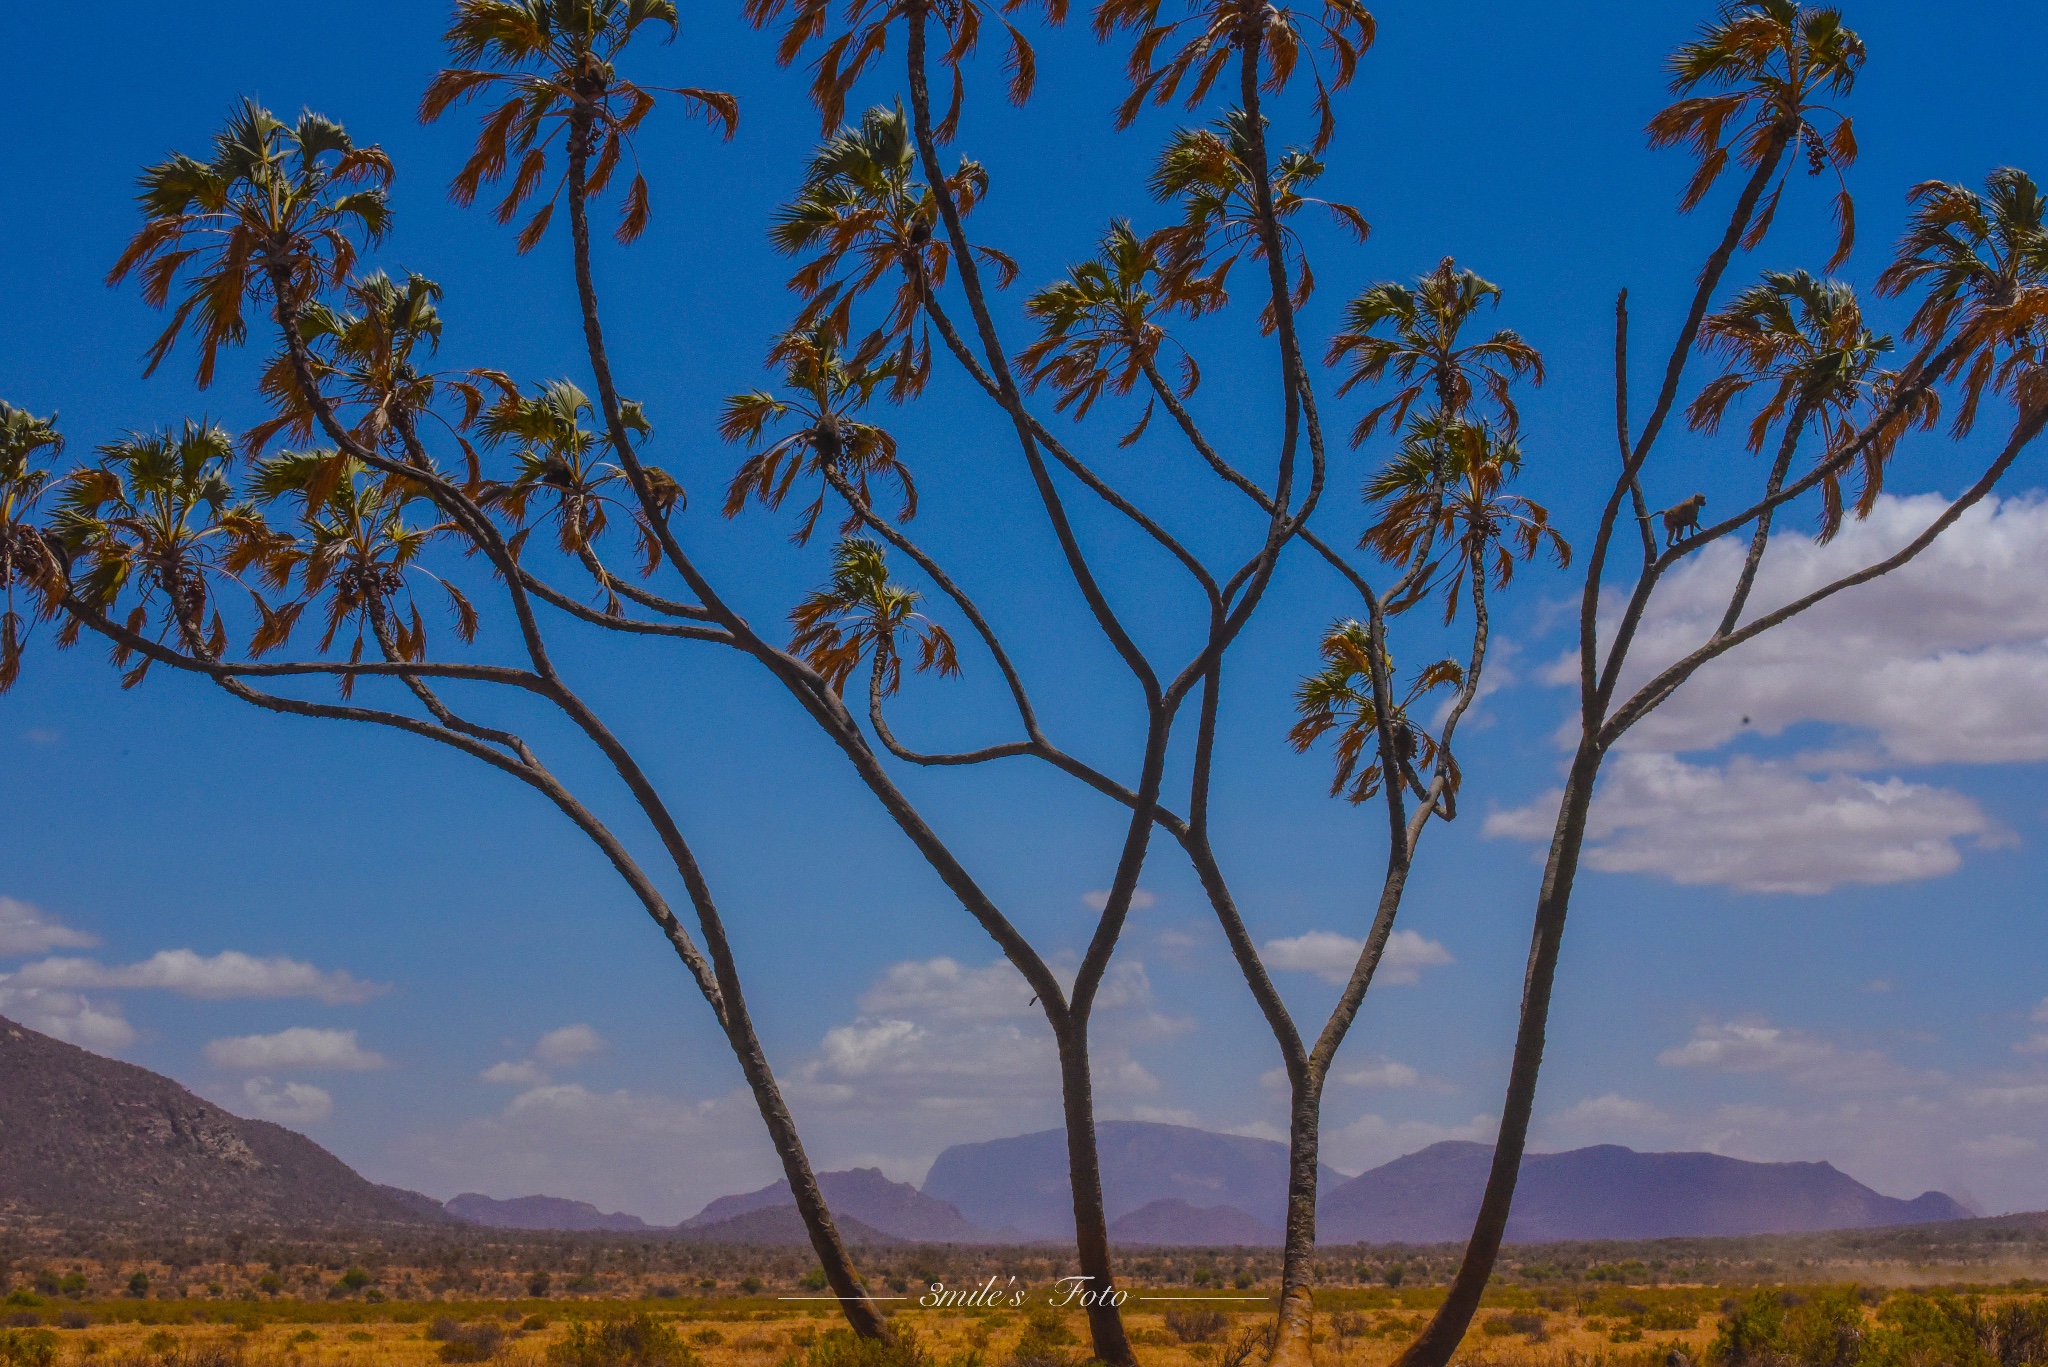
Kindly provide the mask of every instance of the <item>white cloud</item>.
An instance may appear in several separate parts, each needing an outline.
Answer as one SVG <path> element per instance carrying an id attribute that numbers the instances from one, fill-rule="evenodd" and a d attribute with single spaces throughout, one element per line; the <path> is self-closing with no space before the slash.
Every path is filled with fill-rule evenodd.
<path id="1" fill-rule="evenodd" d="M 1381 1056 L 1377 1056 L 1361 1066 L 1337 1074 L 1336 1080 L 1343 1085 L 1372 1089 L 1414 1088 L 1422 1085 L 1423 1075 L 1412 1066 Z"/>
<path id="2" fill-rule="evenodd" d="M 537 1085 L 548 1081 L 547 1075 L 531 1060 L 516 1061 L 502 1061 L 484 1070 L 479 1076 L 485 1083 L 525 1086 Z"/>
<path id="3" fill-rule="evenodd" d="M 1875 1051 L 1844 1051 L 1831 1042 L 1798 1030 L 1775 1026 L 1766 1021 L 1701 1023 L 1686 1043 L 1663 1050 L 1656 1057 L 1661 1065 L 1727 1073 L 1779 1075 L 1802 1085 L 1841 1090 L 1896 1086 L 1924 1080 Z"/>
<path id="4" fill-rule="evenodd" d="M 256 1073 L 297 1069 L 306 1070 L 368 1071 L 388 1066 L 390 1061 L 380 1054 L 360 1047 L 356 1031 L 293 1027 L 274 1034 L 223 1038 L 211 1041 L 203 1051 L 210 1064 L 227 1071 Z"/>
<path id="5" fill-rule="evenodd" d="M 290 1126 L 313 1124 L 327 1118 L 333 1113 L 333 1099 L 329 1093 L 316 1086 L 288 1081 L 275 1086 L 269 1077 L 253 1077 L 244 1082 L 242 1091 L 247 1108 L 258 1118 Z"/>
<path id="6" fill-rule="evenodd" d="M 1956 842 L 1969 838 L 1980 848 L 2010 843 L 2012 838 L 1963 793 L 1891 778 L 1878 782 L 1842 774 L 1815 780 L 1791 764 L 1737 756 L 1724 766 L 1691 764 L 1670 754 L 1636 752 L 1611 759 L 1588 821 L 1587 866 L 1606 872 L 1659 874 L 1686 885 L 1723 884 L 1747 891 L 1818 894 L 1844 883 L 1883 884 L 1929 878 L 1952 872 L 1962 861 Z M 1527 806 L 1490 814 L 1483 831 L 1489 836 L 1548 841 L 1560 796 L 1553 790 Z"/>
<path id="7" fill-rule="evenodd" d="M 1579 1144 L 1634 1141 L 1669 1130 L 1672 1118 L 1652 1103 L 1609 1092 L 1598 1097 L 1586 1099 L 1545 1119 L 1545 1130 L 1564 1141 Z"/>
<path id="8" fill-rule="evenodd" d="M 1110 890 L 1104 889 L 1085 891 L 1080 900 L 1085 906 L 1099 913 L 1106 909 Z M 1155 906 L 1157 900 L 1155 894 L 1141 887 L 1134 890 L 1130 902 L 1130 910 L 1144 910 Z"/>
<path id="9" fill-rule="evenodd" d="M 73 992 L 9 985 L 0 978 L 0 1012 L 34 1030 L 99 1053 L 111 1053 L 130 1046 L 138 1037 L 116 1004 L 95 1003 Z"/>
<path id="10" fill-rule="evenodd" d="M 2030 1055 L 2048 1054 L 2048 1033 L 2035 1033 L 2027 1039 L 2013 1044 L 2014 1052 Z"/>
<path id="11" fill-rule="evenodd" d="M 559 1066 L 573 1065 L 605 1049 L 608 1042 L 592 1027 L 587 1024 L 577 1023 L 553 1030 L 540 1037 L 535 1050 L 535 1057 L 541 1061 Z"/>
<path id="12" fill-rule="evenodd" d="M 1957 1149 L 1970 1157 L 1993 1161 L 2008 1160 L 2028 1156 L 2040 1151 L 2040 1142 L 2032 1137 L 2000 1133 L 1960 1143 Z"/>
<path id="13" fill-rule="evenodd" d="M 0 897 L 0 957 L 11 957 L 45 953 L 57 948 L 90 948 L 100 943 L 97 937 L 65 925 L 59 919 L 29 903 L 8 897 Z"/>
<path id="14" fill-rule="evenodd" d="M 1498 1118 L 1490 1115 L 1476 1115 L 1462 1124 L 1444 1124 L 1422 1120 L 1391 1121 L 1375 1113 L 1366 1113 L 1351 1123 L 1333 1129 L 1326 1120 L 1321 1149 L 1324 1160 L 1343 1171 L 1359 1172 L 1441 1141 L 1456 1140 L 1491 1143 L 1497 1134 Z"/>
<path id="15" fill-rule="evenodd" d="M 1363 941 L 1325 931 L 1310 931 L 1296 937 L 1268 940 L 1260 950 L 1267 964 L 1274 969 L 1309 972 L 1328 983 L 1340 986 L 1348 981 L 1363 947 Z M 1417 982 L 1424 967 L 1448 965 L 1454 961 L 1446 947 L 1411 930 L 1396 930 L 1390 934 L 1375 975 L 1375 983 L 1409 985 Z"/>
<path id="16" fill-rule="evenodd" d="M 2030 1018 L 2037 1023 L 2048 1023 L 2048 998 L 2045 999 L 2035 1007 L 2030 1014 Z"/>
<path id="17" fill-rule="evenodd" d="M 1963 1098 L 1970 1106 L 1978 1108 L 2007 1107 L 2024 1107 L 2048 1104 L 2048 1083 L 2017 1083 L 2019 1084 L 1980 1086 L 1967 1091 Z"/>
<path id="18" fill-rule="evenodd" d="M 1715 748 L 1747 730 L 1773 736 L 1802 721 L 1840 725 L 1874 737 L 1864 763 L 2037 762 L 2048 758 L 2048 597 L 2038 590 L 2048 563 L 2048 499 L 2029 495 L 1978 504 L 1908 566 L 1844 593 L 1708 664 L 1622 742 L 1631 749 L 1676 752 Z M 1882 497 L 1869 519 L 1851 523 L 1826 547 L 1802 536 L 1779 536 L 1766 554 L 1751 601 L 1752 618 L 1896 549 L 1916 534 L 1946 505 L 1938 496 Z M 1622 685 L 1627 691 L 1707 638 L 1721 615 L 1747 546 L 1732 536 L 1704 548 L 1664 579 L 1640 630 Z M 1550 667 L 1550 682 L 1576 682 L 1576 654 Z M 1610 597 L 1601 612 L 1610 622 L 1621 601 Z"/>
<path id="19" fill-rule="evenodd" d="M 342 970 L 322 971 L 309 964 L 281 956 L 261 958 L 237 951 L 227 951 L 208 957 L 187 949 L 163 951 L 140 963 L 109 967 L 91 959 L 57 957 L 26 964 L 5 980 L 18 986 L 69 989 L 162 989 L 204 999 L 261 998 L 313 998 L 329 1004 L 359 1003 L 389 989 L 382 985 L 363 982 Z"/>
<path id="20" fill-rule="evenodd" d="M 1033 993 L 1019 971 L 1004 958 L 979 968 L 968 968 L 948 956 L 928 960 L 900 962 L 889 966 L 860 999 L 862 1011 L 873 1016 L 917 1016 L 953 1021 L 1037 1018 L 1040 1010 L 1030 1003 Z"/>

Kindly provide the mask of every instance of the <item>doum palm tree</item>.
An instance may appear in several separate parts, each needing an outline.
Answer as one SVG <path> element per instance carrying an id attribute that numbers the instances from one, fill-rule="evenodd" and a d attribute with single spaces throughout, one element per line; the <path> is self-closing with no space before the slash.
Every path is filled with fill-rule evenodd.
<path id="1" fill-rule="evenodd" d="M 373 241 L 387 229 L 389 163 L 376 148 L 358 148 L 339 126 L 310 112 L 289 126 L 251 103 L 236 110 L 209 163 L 179 156 L 143 174 L 144 225 L 113 273 L 143 272 L 145 300 L 173 312 L 148 361 L 154 369 L 188 330 L 197 336 L 202 385 L 211 379 L 218 350 L 246 337 L 245 300 L 267 304 L 284 355 L 265 380 L 283 427 L 319 429 L 334 448 L 278 459 L 253 481 L 269 500 L 296 506 L 295 529 L 268 523 L 253 505 L 233 502 L 230 440 L 201 425 L 121 445 L 67 484 L 55 529 L 80 571 L 63 600 L 72 634 L 85 625 L 112 638 L 134 684 L 153 662 L 203 673 L 238 698 L 271 711 L 388 726 L 460 749 L 540 791 L 601 848 L 683 962 L 732 1045 L 821 1259 L 854 1328 L 872 1337 L 887 1336 L 832 1220 L 750 1018 L 720 912 L 678 824 L 636 760 L 556 671 L 532 605 L 541 601 L 597 625 L 687 639 L 731 640 L 698 610 L 675 607 L 676 623 L 640 623 L 588 608 L 533 575 L 492 514 L 522 518 L 537 493 L 561 522 L 564 544 L 589 549 L 592 494 L 603 481 L 586 448 L 572 462 L 506 380 L 486 433 L 525 442 L 524 485 L 486 500 L 483 482 L 450 479 L 428 452 L 418 426 L 442 398 L 462 401 L 451 431 L 478 421 L 483 391 L 468 381 L 430 384 L 412 362 L 439 330 L 432 289 L 358 283 L 354 316 L 324 312 L 321 295 L 346 284 L 360 238 Z M 433 681 L 452 678 L 519 689 L 550 701 L 603 754 L 654 828 L 696 911 L 702 949 L 630 851 L 514 732 L 473 722 L 438 694 Z M 425 661 L 425 620 L 401 605 L 423 538 L 453 538 L 486 557 L 504 588 L 529 668 Z M 273 650 L 288 638 L 299 607 L 325 596 L 334 640 L 355 620 L 383 659 L 232 664 L 214 580 L 252 573 L 288 584 L 297 596 L 276 610 L 259 601 L 258 645 Z M 353 685 L 368 676 L 400 679 L 428 716 L 271 694 L 250 679 L 324 674 Z M 645 532 L 679 502 L 680 491 L 616 437 L 641 423 L 633 407 L 607 390 L 604 418 L 640 506 L 634 522 Z M 397 515 L 416 485 L 438 510 L 440 521 L 416 528 Z M 588 262 L 576 141 L 571 142 L 580 262 Z M 538 406 L 574 420 L 577 397 L 544 393 Z M 458 636 L 470 631 L 468 604 L 455 600 Z"/>

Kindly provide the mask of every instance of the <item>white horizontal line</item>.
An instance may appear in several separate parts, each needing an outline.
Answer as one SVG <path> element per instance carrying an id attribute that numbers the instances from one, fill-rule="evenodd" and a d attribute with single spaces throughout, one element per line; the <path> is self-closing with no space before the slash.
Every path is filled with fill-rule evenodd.
<path id="1" fill-rule="evenodd" d="M 824 1296 L 776 1297 L 777 1301 L 830 1301 L 863 1299 L 858 1297 L 843 1297 L 835 1295 Z M 864 1299 L 879 1301 L 897 1301 L 911 1299 L 906 1296 L 869 1296 Z"/>
<path id="2" fill-rule="evenodd" d="M 1234 1302 L 1265 1301 L 1272 1298 L 1264 1296 L 1137 1296 L 1136 1300 L 1209 1301 L 1230 1301 Z"/>

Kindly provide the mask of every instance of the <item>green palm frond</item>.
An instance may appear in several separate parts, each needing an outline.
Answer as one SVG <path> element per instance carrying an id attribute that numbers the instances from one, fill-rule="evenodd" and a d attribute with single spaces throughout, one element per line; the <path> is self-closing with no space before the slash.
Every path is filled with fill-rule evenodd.
<path id="1" fill-rule="evenodd" d="M 221 347 L 240 345 L 246 337 L 245 303 L 254 298 L 291 313 L 310 305 L 321 290 L 342 284 L 354 266 L 358 238 L 368 246 L 381 240 L 391 224 L 386 188 L 393 173 L 389 159 L 378 147 L 357 147 L 339 125 L 309 111 L 288 125 L 252 101 L 243 101 L 215 140 L 213 160 L 203 163 L 181 154 L 143 171 L 138 196 L 146 221 L 107 276 L 112 285 L 139 271 L 146 303 L 171 310 L 171 320 L 147 353 L 146 375 L 153 372 L 189 330 L 199 349 L 197 384 L 210 385 Z"/>
<path id="2" fill-rule="evenodd" d="M 754 391 L 727 397 L 719 434 L 726 440 L 758 448 L 742 462 L 729 485 L 723 512 L 735 518 L 751 499 L 771 510 L 779 509 L 801 479 L 816 477 L 820 484 L 815 500 L 803 511 L 791 539 L 800 545 L 808 541 L 825 506 L 828 469 L 844 477 L 868 507 L 873 508 L 872 482 L 887 478 L 897 489 L 897 521 L 909 522 L 917 512 L 917 490 L 909 468 L 899 459 L 895 438 L 882 428 L 855 417 L 870 404 L 877 389 L 893 380 L 898 358 L 875 359 L 847 353 L 830 323 L 816 323 L 807 329 L 784 334 L 770 351 L 770 363 L 783 366 L 783 395 Z M 786 436 L 768 442 L 769 429 L 793 418 L 803 425 Z M 859 512 L 850 510 L 841 534 L 850 534 L 861 523 Z"/>
<path id="3" fill-rule="evenodd" d="M 1155 233 L 1167 295 L 1174 303 L 1213 307 L 1223 301 L 1227 274 L 1241 257 L 1264 260 L 1265 248 L 1257 217 L 1252 166 L 1254 146 L 1250 116 L 1235 108 L 1208 128 L 1176 130 L 1155 162 L 1147 183 L 1156 200 L 1179 202 L 1181 221 Z M 1269 173 L 1274 212 L 1279 223 L 1282 251 L 1287 255 L 1290 296 L 1298 309 L 1316 288 L 1313 274 L 1290 220 L 1309 204 L 1323 208 L 1360 243 L 1367 239 L 1371 227 L 1355 207 L 1304 195 L 1324 173 L 1324 163 L 1303 149 L 1287 149 Z M 1277 324 L 1270 299 L 1261 313 L 1262 328 L 1269 333 Z"/>
<path id="4" fill-rule="evenodd" d="M 1383 754 L 1371 676 L 1374 648 L 1368 626 L 1355 620 L 1339 620 L 1326 631 L 1318 649 L 1324 667 L 1303 679 L 1294 693 L 1297 719 L 1287 736 L 1296 753 L 1306 753 L 1322 738 L 1334 734 L 1335 772 L 1329 793 L 1357 805 L 1376 795 L 1390 770 L 1419 793 L 1425 791 L 1415 768 L 1433 768 L 1438 758 L 1437 740 L 1410 716 L 1415 703 L 1438 687 L 1463 685 L 1463 669 L 1453 660 L 1441 660 L 1421 671 L 1393 711 L 1389 727 L 1396 753 Z M 1395 670 L 1390 656 L 1380 662 L 1390 682 Z"/>
<path id="5" fill-rule="evenodd" d="M 1446 256 L 1436 269 L 1410 285 L 1382 281 L 1366 288 L 1345 307 L 1345 326 L 1330 342 L 1325 362 L 1349 367 L 1337 391 L 1341 395 L 1360 384 L 1379 384 L 1391 378 L 1396 391 L 1359 420 L 1352 433 L 1352 445 L 1360 445 L 1383 424 L 1398 429 L 1417 400 L 1432 400 L 1442 414 L 1460 416 L 1482 392 L 1510 434 L 1520 422 L 1510 387 L 1523 377 L 1540 386 L 1545 378 L 1541 354 L 1513 330 L 1501 329 L 1480 341 L 1464 342 L 1461 335 L 1482 306 L 1498 306 L 1502 289 Z"/>
<path id="6" fill-rule="evenodd" d="M 1795 0 L 1755 0 L 1727 4 L 1668 60 L 1671 92 L 1682 97 L 1653 117 L 1647 128 L 1651 147 L 1687 146 L 1699 162 L 1681 200 L 1682 211 L 1696 207 L 1730 164 L 1753 169 L 1789 150 L 1804 149 L 1809 175 L 1833 171 L 1839 187 L 1832 203 L 1839 231 L 1830 271 L 1847 258 L 1855 238 L 1854 204 L 1843 175 L 1856 159 L 1857 146 L 1851 121 L 1826 101 L 1850 93 L 1866 56 L 1863 42 L 1834 8 L 1798 4 Z M 1790 172 L 1788 168 L 1760 203 L 1742 243 L 1753 249 L 1769 230 Z"/>
<path id="7" fill-rule="evenodd" d="M 902 656 L 898 636 L 907 632 L 918 639 L 918 672 L 934 671 L 943 677 L 960 673 L 955 646 L 945 629 L 916 611 L 922 595 L 890 580 L 882 545 L 864 537 L 845 537 L 835 546 L 829 584 L 805 598 L 790 614 L 794 632 L 790 646 L 842 696 L 846 682 L 864 659 L 872 659 L 872 687 L 877 697 L 892 696 L 901 684 Z"/>
<path id="8" fill-rule="evenodd" d="M 438 72 L 423 96 L 418 114 L 423 122 L 435 121 L 455 105 L 489 94 L 498 101 L 483 117 L 474 152 L 452 182 L 451 193 L 460 204 L 470 205 L 485 186 L 511 176 L 511 185 L 494 212 L 499 223 L 509 223 L 541 192 L 557 137 L 564 137 L 573 166 L 587 166 L 585 189 L 592 196 L 605 190 L 626 157 L 637 167 L 621 203 L 617 240 L 630 243 L 644 231 L 650 216 L 649 189 L 632 138 L 661 95 L 670 95 L 732 138 L 738 122 L 738 102 L 731 94 L 702 88 L 646 86 L 621 75 L 616 64 L 640 29 L 654 23 L 675 37 L 679 16 L 673 0 L 459 0 L 445 39 L 456 65 Z M 548 225 L 563 182 L 558 178 L 530 215 L 517 240 L 522 254 L 538 244 Z"/>

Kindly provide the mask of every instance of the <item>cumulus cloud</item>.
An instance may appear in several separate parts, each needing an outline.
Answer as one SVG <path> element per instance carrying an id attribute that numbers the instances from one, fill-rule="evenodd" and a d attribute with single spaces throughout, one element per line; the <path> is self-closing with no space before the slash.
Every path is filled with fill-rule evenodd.
<path id="1" fill-rule="evenodd" d="M 1564 1142 L 1585 1143 L 1636 1141 L 1668 1131 L 1673 1123 L 1671 1117 L 1652 1103 L 1609 1092 L 1600 1096 L 1586 1099 L 1547 1118 L 1544 1124 L 1545 1132 Z"/>
<path id="2" fill-rule="evenodd" d="M 559 1066 L 573 1065 L 605 1049 L 609 1044 L 600 1033 L 587 1024 L 578 1023 L 562 1027 L 548 1032 L 541 1037 L 535 1048 L 535 1057 L 543 1062 Z"/>
<path id="3" fill-rule="evenodd" d="M 1686 1043 L 1665 1049 L 1656 1056 L 1661 1065 L 1718 1072 L 1779 1075 L 1804 1086 L 1846 1090 L 1904 1085 L 1935 1076 L 1911 1073 L 1879 1052 L 1845 1050 L 1813 1034 L 1756 1020 L 1737 1022 L 1703 1022 Z"/>
<path id="4" fill-rule="evenodd" d="M 1364 942 L 1328 931 L 1310 931 L 1296 937 L 1268 940 L 1260 950 L 1265 962 L 1274 969 L 1309 972 L 1328 983 L 1339 985 L 1348 982 Z M 1455 960 L 1441 943 L 1428 939 L 1413 930 L 1397 930 L 1391 933 L 1374 977 L 1377 984 L 1411 985 L 1418 982 L 1423 968 L 1452 964 Z"/>
<path id="5" fill-rule="evenodd" d="M 1080 899 L 1085 906 L 1097 912 L 1105 910 L 1108 904 L 1109 889 L 1099 889 L 1085 892 Z M 1155 906 L 1157 901 L 1155 894 L 1141 887 L 1133 891 L 1130 903 L 1131 910 L 1144 910 Z"/>
<path id="6" fill-rule="evenodd" d="M 946 1145 L 1059 1123 L 1059 1061 L 1053 1037 L 1025 979 L 1004 959 L 978 966 L 939 958 L 890 964 L 861 996 L 858 1016 L 825 1030 L 813 1055 L 786 1072 L 793 1104 L 862 1152 L 887 1155 L 894 1170 L 917 1170 Z M 1098 996 L 1090 1046 L 1099 1114 L 1104 1119 L 1179 1112 L 1160 1097 L 1164 1085 L 1133 1051 L 1191 1029 L 1193 1023 L 1157 1012 L 1143 962 L 1129 958 L 1112 965 Z M 1072 963 L 1052 966 L 1064 986 L 1071 985 Z"/>
<path id="7" fill-rule="evenodd" d="M 1686 885 L 1724 884 L 1744 891 L 1819 894 L 1844 883 L 1883 884 L 1926 879 L 1951 872 L 1961 864 L 1959 841 L 1986 848 L 2010 843 L 2013 838 L 1964 793 L 1890 778 L 1878 782 L 1846 774 L 1816 779 L 1791 764 L 1737 756 L 1725 765 L 1691 764 L 1671 754 L 1635 752 L 1611 759 L 1588 820 L 1586 864 L 1604 872 L 1659 874 Z M 1542 841 L 1550 839 L 1561 794 L 1553 790 L 1526 806 L 1490 814 L 1483 831 L 1489 836 Z"/>
<path id="8" fill-rule="evenodd" d="M 344 970 L 323 971 L 309 964 L 281 956 L 261 958 L 234 950 L 204 957 L 189 949 L 161 951 L 143 962 L 122 966 L 108 966 L 91 959 L 55 957 L 24 965 L 4 981 L 16 986 L 74 990 L 161 989 L 202 999 L 267 998 L 311 998 L 330 1004 L 360 1003 L 389 989 L 385 986 L 358 980 Z"/>
<path id="9" fill-rule="evenodd" d="M 947 956 L 926 960 L 900 962 L 889 966 L 860 998 L 861 1011 L 871 1016 L 912 1016 L 951 1021 L 1038 1018 L 1038 1008 L 1030 1003 L 1033 993 L 1019 971 L 1003 958 L 982 967 L 970 968 Z"/>
<path id="10" fill-rule="evenodd" d="M 333 1097 L 317 1086 L 288 1081 L 275 1086 L 269 1077 L 255 1077 L 244 1081 L 242 1093 L 246 1109 L 258 1118 L 289 1126 L 309 1125 L 328 1118 L 334 1110 Z"/>
<path id="11" fill-rule="evenodd" d="M 1374 1113 L 1366 1113 L 1350 1123 L 1333 1129 L 1326 1123 L 1321 1146 L 1323 1159 L 1341 1170 L 1355 1173 L 1442 1141 L 1453 1140 L 1492 1143 L 1498 1128 L 1498 1117 L 1479 1114 L 1464 1122 L 1447 1124 L 1417 1119 L 1395 1121 Z"/>
<path id="12" fill-rule="evenodd" d="M 530 1056 L 524 1059 L 500 1061 L 480 1073 L 479 1080 L 493 1084 L 533 1086 L 548 1084 L 552 1079 L 546 1067 L 572 1067 L 609 1048 L 609 1042 L 593 1027 L 584 1023 L 577 1023 L 551 1030 L 541 1036 Z"/>
<path id="13" fill-rule="evenodd" d="M 1872 737 L 1863 764 L 2006 763 L 2048 760 L 2048 597 L 2037 591 L 2048 556 L 2048 500 L 2032 495 L 1982 501 L 1908 566 L 1824 603 L 1707 665 L 1623 741 L 1631 749 L 1671 752 L 1711 749 L 1750 729 L 1771 736 L 1803 721 L 1835 724 Z M 1828 546 L 1800 536 L 1777 537 L 1762 563 L 1751 604 L 1755 616 L 1905 545 L 1946 505 L 1938 496 L 1882 497 L 1869 519 L 1849 524 Z M 1629 689 L 1707 638 L 1721 615 L 1746 547 L 1733 536 L 1705 548 L 1666 577 L 1639 632 L 1622 687 Z M 1575 655 L 1551 667 L 1551 681 L 1576 682 Z M 1603 604 L 1604 618 L 1620 610 L 1615 598 Z"/>
<path id="14" fill-rule="evenodd" d="M 293 1027 L 274 1034 L 222 1038 L 211 1041 L 204 1049 L 205 1056 L 214 1066 L 230 1072 L 260 1073 L 269 1071 L 304 1070 L 365 1071 L 389 1067 L 389 1060 L 375 1051 L 364 1049 L 358 1041 L 357 1031 Z"/>
<path id="15" fill-rule="evenodd" d="M 1336 1079 L 1340 1084 L 1369 1089 L 1415 1088 L 1423 1084 L 1423 1075 L 1414 1067 L 1383 1056 L 1377 1056 L 1361 1065 L 1337 1074 Z"/>
<path id="16" fill-rule="evenodd" d="M 0 895 L 0 957 L 14 957 L 46 953 L 52 949 L 93 947 L 99 943 L 97 937 L 65 925 L 60 919 L 27 902 Z"/>
<path id="17" fill-rule="evenodd" d="M 0 1015 L 5 1015 L 34 1030 L 99 1053 L 114 1053 L 134 1043 L 137 1035 L 116 1004 L 93 1002 L 73 992 L 14 986 L 0 978 Z"/>

